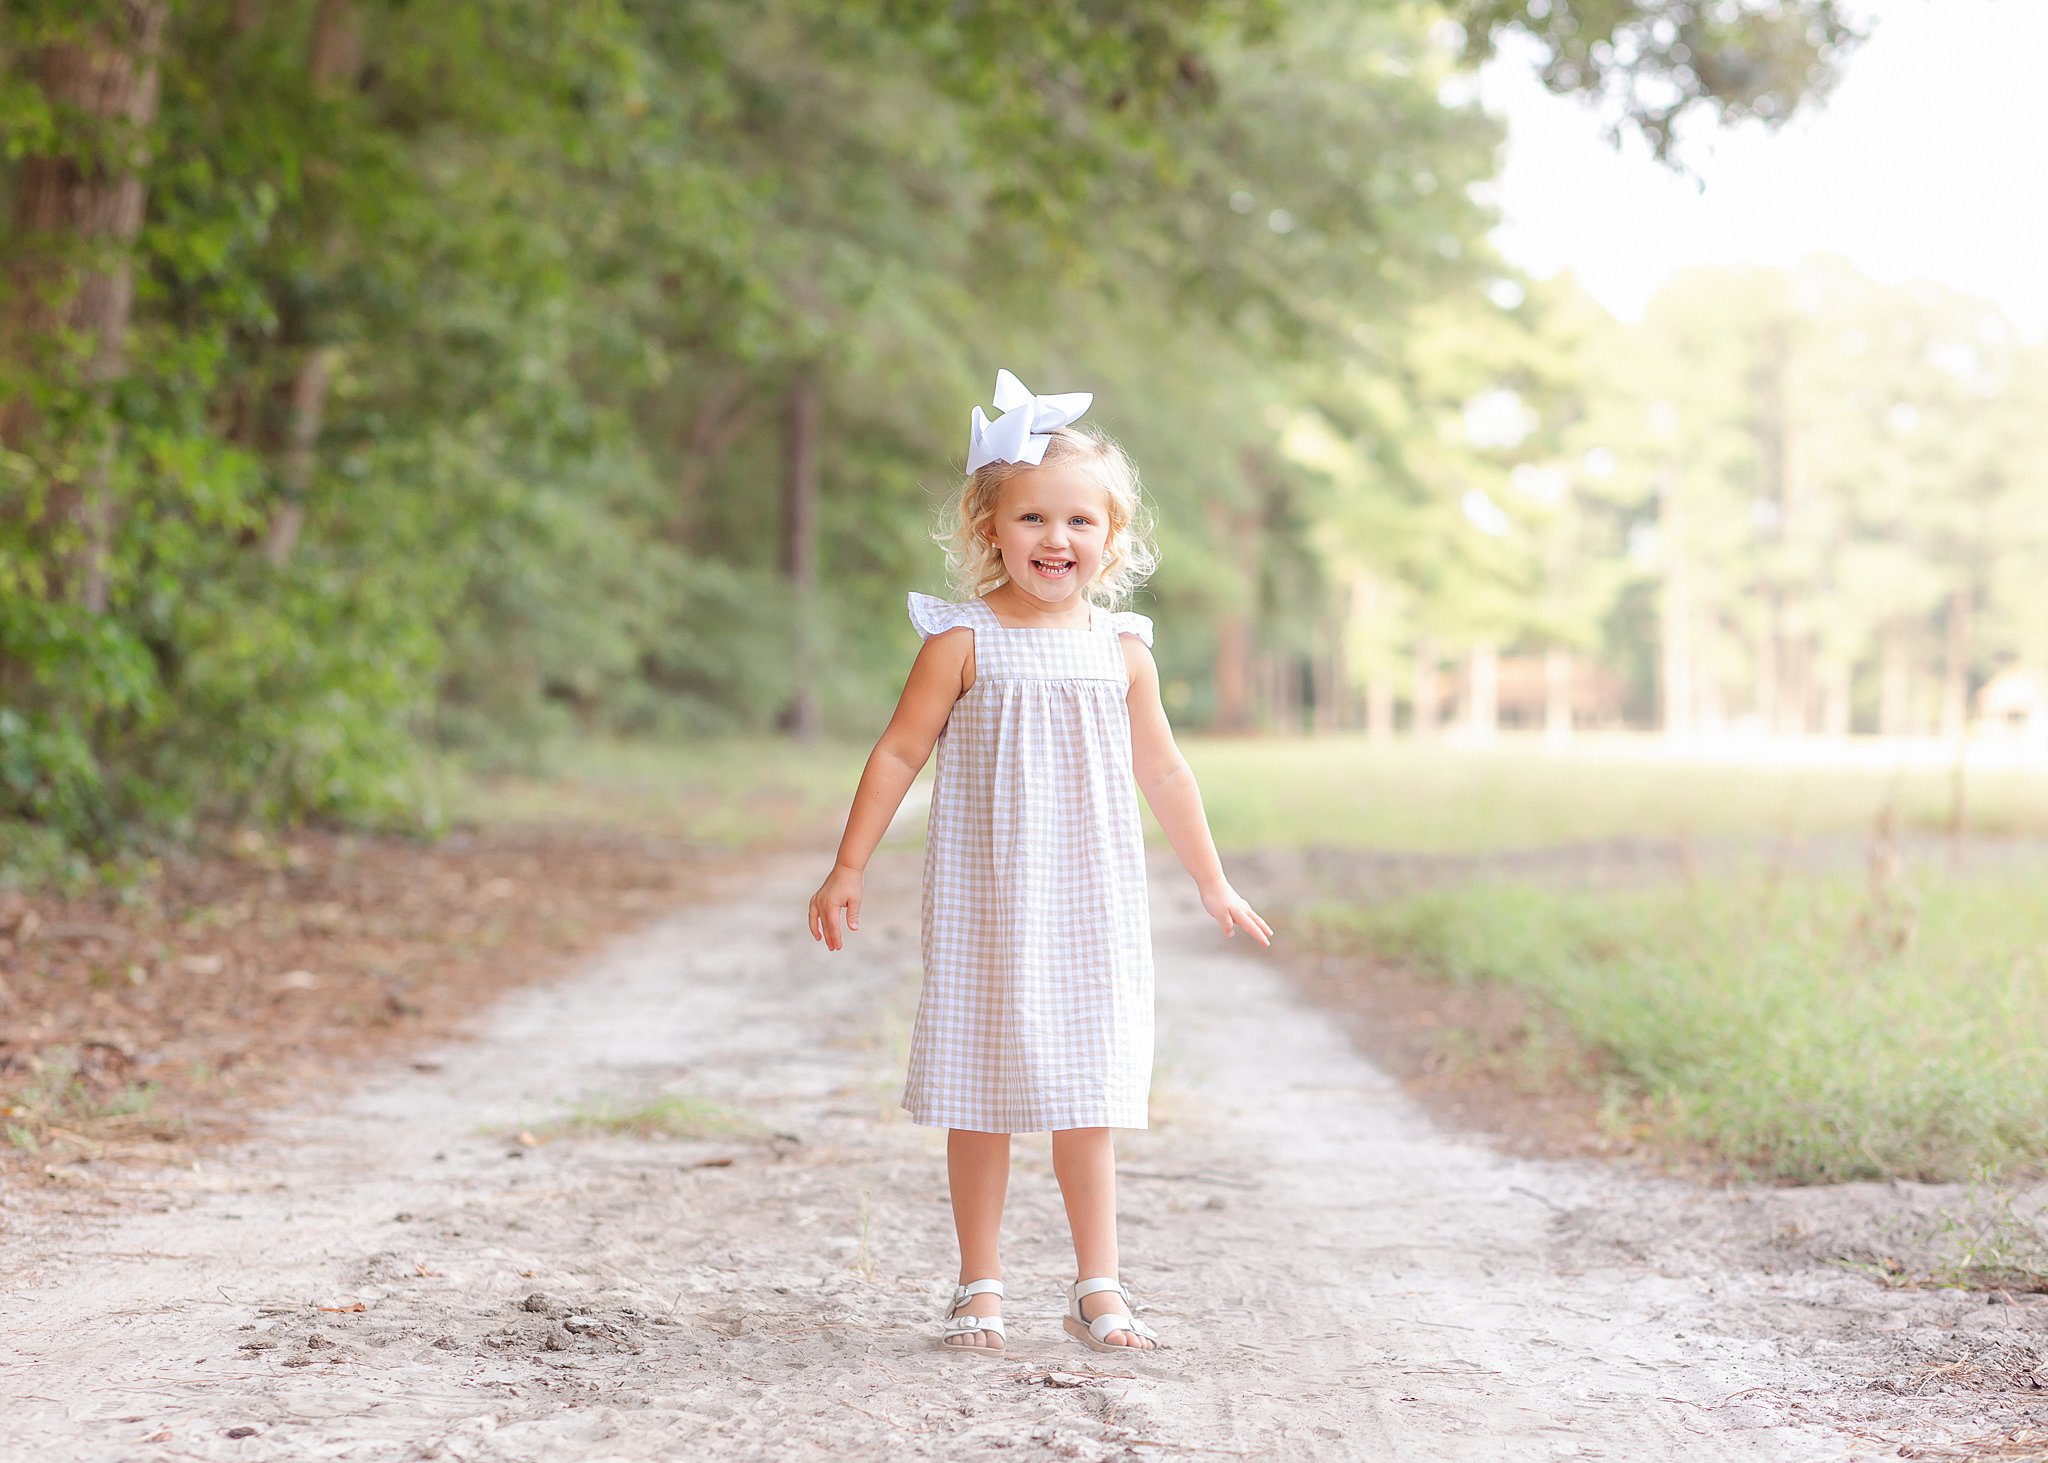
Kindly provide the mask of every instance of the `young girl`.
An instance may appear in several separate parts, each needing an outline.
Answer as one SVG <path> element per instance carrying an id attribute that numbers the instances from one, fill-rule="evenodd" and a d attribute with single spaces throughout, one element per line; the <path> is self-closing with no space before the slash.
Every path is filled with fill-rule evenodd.
<path id="1" fill-rule="evenodd" d="M 1147 617 L 1111 610 L 1152 568 L 1133 464 L 1108 438 L 1070 425 L 1093 401 L 1089 394 L 1035 397 L 1008 370 L 998 373 L 995 423 L 974 408 L 966 479 L 956 499 L 947 555 L 960 603 L 911 592 L 910 616 L 924 639 L 898 706 L 862 774 L 833 870 L 808 905 L 810 932 L 835 952 L 859 925 L 863 868 L 935 744 L 939 752 L 924 867 L 922 946 L 924 976 L 903 1103 L 915 1123 L 948 1128 L 948 1170 L 962 1265 L 940 1342 L 980 1356 L 1004 1350 L 999 1232 L 1013 1133 L 1048 1131 L 1081 1279 L 1068 1290 L 1067 1332 L 1095 1350 L 1150 1349 L 1157 1342 L 1119 1278 L 1111 1127 L 1145 1128 L 1153 1038 L 1153 975 L 1143 843 L 1133 784 L 1141 790 L 1222 931 L 1270 943 L 1271 929 L 1225 879 L 1192 773 L 1176 748 L 1161 702 Z"/>

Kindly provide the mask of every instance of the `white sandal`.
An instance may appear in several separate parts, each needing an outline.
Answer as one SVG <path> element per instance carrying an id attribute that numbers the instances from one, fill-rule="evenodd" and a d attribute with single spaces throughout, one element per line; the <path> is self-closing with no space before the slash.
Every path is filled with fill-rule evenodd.
<path id="1" fill-rule="evenodd" d="M 1098 1277 L 1082 1280 L 1069 1287 L 1068 1313 L 1063 1322 L 1064 1328 L 1074 1339 L 1098 1352 L 1139 1353 L 1160 1348 L 1158 1333 L 1134 1316 L 1135 1305 L 1127 1286 L 1114 1277 Z M 1124 1310 L 1109 1309 L 1089 1322 L 1082 1316 L 1081 1301 L 1088 1296 L 1105 1291 L 1118 1291 L 1124 1303 Z M 1106 1340 L 1107 1335 L 1119 1331 L 1127 1332 L 1153 1342 L 1152 1349 L 1112 1343 Z"/>
<path id="2" fill-rule="evenodd" d="M 1003 1317 L 999 1316 L 980 1316 L 959 1314 L 960 1308 L 973 1297 L 982 1294 L 1004 1295 L 1004 1283 L 998 1279 L 982 1279 L 958 1285 L 944 1314 L 945 1327 L 938 1344 L 948 1351 L 1000 1357 L 1006 1352 L 1006 1342 Z M 950 1338 L 978 1331 L 991 1332 L 1004 1341 L 1005 1345 L 991 1346 L 984 1344 L 955 1341 Z"/>

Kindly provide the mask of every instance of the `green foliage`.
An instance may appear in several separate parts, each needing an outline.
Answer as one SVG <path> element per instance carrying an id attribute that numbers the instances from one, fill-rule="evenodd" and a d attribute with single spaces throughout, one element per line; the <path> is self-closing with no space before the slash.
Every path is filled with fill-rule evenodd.
<path id="1" fill-rule="evenodd" d="M 831 720 L 869 725 L 902 666 L 901 590 L 934 575 L 924 531 L 969 403 L 1003 362 L 1037 383 L 1095 385 L 1150 475 L 1180 561 L 1229 571 L 1161 586 L 1190 606 L 1258 604 L 1276 644 L 1296 647 L 1338 575 L 1314 525 L 1440 518 L 1442 486 L 1414 439 L 1377 441 L 1379 471 L 1339 484 L 1291 469 L 1273 423 L 1316 400 L 1345 431 L 1383 426 L 1339 379 L 1427 424 L 1451 386 L 1415 387 L 1415 320 L 1492 277 L 1472 188 L 1492 170 L 1495 124 L 1440 91 L 1459 61 L 1433 4 L 1154 0 L 1115 6 L 617 0 L 180 2 L 148 55 L 132 22 L 153 7 L 0 0 L 0 201 L 18 221 L 54 168 L 88 189 L 139 182 L 144 209 L 135 239 L 70 223 L 8 230 L 0 253 L 0 820 L 90 849 L 209 816 L 360 819 L 432 827 L 439 808 L 411 767 L 428 740 L 508 763 L 565 732 L 761 732 L 795 692 L 788 646 L 799 630 L 773 500 L 791 382 L 822 379 L 826 436 L 816 690 Z M 155 111 L 140 125 L 53 100 L 49 47 L 156 78 Z M 1248 577 L 1205 516 L 1220 501 L 1270 523 L 1269 550 Z M 1687 93 L 1740 107 L 1750 93 L 1703 75 Z M 1209 649 L 1194 634 L 1167 651 L 1190 678 Z M 1769 41 L 1779 23 L 1749 18 L 1736 31 Z"/>
<path id="2" fill-rule="evenodd" d="M 1615 134 L 1630 128 L 1645 137 L 1660 158 L 1671 159 L 1681 143 L 1680 130 L 1689 115 L 1706 108 L 1729 120 L 1756 118 L 1775 126 L 1791 118 L 1804 100 L 1826 95 L 1845 55 L 1861 37 L 1843 0 L 1682 0 L 1668 4 L 1645 4 L 1638 0 L 1455 0 L 1448 8 L 1467 28 L 1469 49 L 1476 57 L 1490 54 L 1502 33 L 1512 29 L 1533 40 L 1540 50 L 1542 80 L 1557 93 L 1583 96 L 1601 105 Z"/>
<path id="3" fill-rule="evenodd" d="M 39 1052 L 29 1070 L 19 1074 L 7 1089 L 0 1089 L 0 1137 L 16 1148 L 35 1153 L 55 1130 L 72 1139 L 109 1120 L 148 1115 L 160 1091 L 155 1083 L 123 1082 L 111 1085 L 90 1075 L 81 1062 L 78 1048 L 56 1047 Z"/>

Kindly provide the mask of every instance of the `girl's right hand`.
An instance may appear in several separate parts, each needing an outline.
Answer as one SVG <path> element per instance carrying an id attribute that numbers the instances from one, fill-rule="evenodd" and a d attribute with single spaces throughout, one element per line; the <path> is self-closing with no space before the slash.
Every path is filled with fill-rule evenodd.
<path id="1" fill-rule="evenodd" d="M 844 947 L 848 930 L 857 930 L 861 903 L 863 878 L 861 872 L 842 865 L 836 866 L 809 902 L 808 921 L 814 940 L 823 940 L 834 952 Z"/>

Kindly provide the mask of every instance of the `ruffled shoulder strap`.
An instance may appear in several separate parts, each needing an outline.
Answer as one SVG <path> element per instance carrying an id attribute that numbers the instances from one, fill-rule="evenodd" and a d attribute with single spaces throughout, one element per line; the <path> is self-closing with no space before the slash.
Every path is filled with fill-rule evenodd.
<path id="1" fill-rule="evenodd" d="M 961 625 L 973 625 L 969 606 L 911 590 L 908 595 L 908 615 L 923 639 Z"/>
<path id="2" fill-rule="evenodd" d="M 1120 634 L 1136 634 L 1148 648 L 1153 645 L 1153 622 L 1149 617 L 1132 611 L 1120 611 L 1112 614 L 1110 618 L 1113 629 Z"/>

